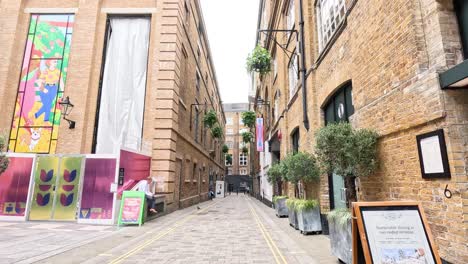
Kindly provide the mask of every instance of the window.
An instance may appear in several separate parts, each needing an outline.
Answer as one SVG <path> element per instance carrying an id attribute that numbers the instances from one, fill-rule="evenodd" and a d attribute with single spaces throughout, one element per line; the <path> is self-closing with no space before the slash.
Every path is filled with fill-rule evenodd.
<path id="1" fill-rule="evenodd" d="M 226 154 L 225 157 L 225 165 L 228 166 L 232 166 L 232 154 Z"/>
<path id="2" fill-rule="evenodd" d="M 240 174 L 241 175 L 247 175 L 247 169 L 241 169 L 239 170 Z"/>
<path id="3" fill-rule="evenodd" d="M 274 104 L 274 111 L 273 116 L 274 114 L 274 120 L 277 121 L 279 117 L 279 103 L 280 93 L 278 90 L 275 95 Z"/>
<path id="4" fill-rule="evenodd" d="M 351 82 L 349 82 L 336 92 L 332 97 L 324 108 L 326 125 L 327 124 L 335 122 L 348 122 L 351 115 L 354 114 L 354 108 L 352 100 L 352 86 Z"/>
<path id="5" fill-rule="evenodd" d="M 190 14 L 189 7 L 188 7 L 186 2 L 184 3 L 185 15 L 185 22 L 187 26 L 190 24 Z"/>
<path id="6" fill-rule="evenodd" d="M 289 78 L 289 97 L 290 99 L 293 97 L 295 90 L 296 92 L 296 88 L 298 81 L 298 60 L 297 55 L 293 55 L 293 56 L 291 59 L 288 70 L 289 72 L 288 74 Z"/>
<path id="7" fill-rule="evenodd" d="M 228 168 L 227 175 L 232 175 L 232 168 Z"/>
<path id="8" fill-rule="evenodd" d="M 227 118 L 226 121 L 226 125 L 233 125 L 233 118 Z"/>
<path id="9" fill-rule="evenodd" d="M 197 109 L 195 109 L 195 113 L 194 126 L 195 133 L 194 138 L 196 142 L 198 142 L 198 138 L 199 122 L 199 110 Z"/>
<path id="10" fill-rule="evenodd" d="M 234 134 L 233 129 L 228 128 L 227 130 L 226 128 L 226 134 L 229 135 L 233 135 Z"/>
<path id="11" fill-rule="evenodd" d="M 201 47 L 200 40 L 198 41 L 197 50 L 197 55 L 199 59 L 201 55 Z"/>
<path id="12" fill-rule="evenodd" d="M 244 123 L 242 119 L 243 118 L 239 118 L 239 125 L 242 125 L 243 127 Z"/>
<path id="13" fill-rule="evenodd" d="M 290 0 L 289 7 L 288 5 L 287 22 L 287 29 L 292 29 L 294 27 L 295 23 L 295 2 L 294 0 Z"/>
<path id="14" fill-rule="evenodd" d="M 454 0 L 454 6 L 457 16 L 460 34 L 463 49 L 464 59 L 468 59 L 468 2 L 465 0 Z"/>
<path id="15" fill-rule="evenodd" d="M 235 143 L 231 141 L 227 141 L 226 144 L 227 145 L 229 149 L 233 149 L 234 144 Z"/>
<path id="16" fill-rule="evenodd" d="M 196 171 L 197 164 L 195 163 L 193 163 L 193 168 L 192 177 L 192 181 L 195 181 L 196 177 L 196 175 L 197 169 Z"/>
<path id="17" fill-rule="evenodd" d="M 243 153 L 242 153 L 240 154 L 239 155 L 239 165 L 242 166 L 247 166 L 247 154 Z"/>
<path id="18" fill-rule="evenodd" d="M 292 134 L 291 136 L 292 142 L 292 148 L 293 154 L 295 154 L 299 152 L 299 128 L 296 128 Z"/>
<path id="19" fill-rule="evenodd" d="M 273 57 L 273 71 L 274 69 L 273 73 L 275 74 L 273 74 L 274 78 L 276 78 L 278 71 L 278 65 L 276 55 L 276 53 Z"/>
<path id="20" fill-rule="evenodd" d="M 199 73 L 197 70 L 196 75 L 196 88 L 198 94 L 200 90 L 200 80 L 201 78 Z"/>
<path id="21" fill-rule="evenodd" d="M 318 0 L 317 11 L 317 21 L 319 36 L 319 51 L 322 51 L 337 30 L 339 26 L 344 19 L 346 14 L 345 5 L 345 0 Z"/>

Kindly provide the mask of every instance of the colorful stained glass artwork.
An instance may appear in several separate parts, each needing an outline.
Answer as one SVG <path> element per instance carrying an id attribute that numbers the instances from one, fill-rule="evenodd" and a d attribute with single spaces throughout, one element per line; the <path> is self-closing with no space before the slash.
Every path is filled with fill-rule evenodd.
<path id="1" fill-rule="evenodd" d="M 0 216 L 24 216 L 26 207 L 33 163 L 33 158 L 19 157 L 9 157 L 10 163 L 7 170 L 0 176 Z"/>
<path id="2" fill-rule="evenodd" d="M 60 108 L 58 103 L 63 96 L 67 78 L 74 15 L 64 14 L 55 14 L 51 15 L 32 15 L 25 50 L 18 93 L 10 137 L 9 152 L 32 153 L 55 153 L 61 114 Z"/>

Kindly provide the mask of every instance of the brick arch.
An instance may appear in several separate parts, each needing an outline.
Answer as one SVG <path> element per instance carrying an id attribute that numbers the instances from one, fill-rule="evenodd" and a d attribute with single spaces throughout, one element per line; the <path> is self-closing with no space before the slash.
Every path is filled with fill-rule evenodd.
<path id="1" fill-rule="evenodd" d="M 328 95 L 324 98 L 320 105 L 320 109 L 322 109 L 322 112 L 325 107 L 325 106 L 329 104 L 332 98 L 334 98 L 336 94 L 338 94 L 341 90 L 349 85 L 353 86 L 352 85 L 352 81 L 353 80 L 349 79 L 344 82 L 343 82 L 334 89 L 330 91 Z"/>

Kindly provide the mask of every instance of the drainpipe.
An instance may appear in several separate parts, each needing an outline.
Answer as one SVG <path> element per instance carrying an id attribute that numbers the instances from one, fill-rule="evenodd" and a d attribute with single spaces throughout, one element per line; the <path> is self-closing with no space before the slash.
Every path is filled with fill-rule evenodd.
<path id="1" fill-rule="evenodd" d="M 303 109 L 303 120 L 304 126 L 308 131 L 310 127 L 307 110 L 307 96 L 306 75 L 305 52 L 305 48 L 304 25 L 303 2 L 303 0 L 300 0 L 300 23 L 299 21 L 300 30 L 299 35 L 300 33 L 300 46 L 299 46 L 301 57 L 301 67 L 300 74 L 301 72 L 302 91 L 303 99 L 302 97 Z"/>

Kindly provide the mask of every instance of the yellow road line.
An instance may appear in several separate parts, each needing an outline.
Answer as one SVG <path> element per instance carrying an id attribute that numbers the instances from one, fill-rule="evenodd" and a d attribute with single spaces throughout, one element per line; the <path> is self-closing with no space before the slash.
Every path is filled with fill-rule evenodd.
<path id="1" fill-rule="evenodd" d="M 205 211 L 220 202 L 218 201 L 214 203 L 204 208 L 205 209 L 195 211 L 186 217 L 178 221 L 171 227 L 164 230 L 160 231 L 156 237 L 149 239 L 126 253 L 115 259 L 108 263 L 112 264 L 116 264 L 119 263 L 123 261 L 129 257 L 137 253 L 142 250 L 149 245 L 158 240 L 162 238 L 172 232 L 178 227 L 192 219 L 199 213 Z"/>
<path id="2" fill-rule="evenodd" d="M 287 262 L 284 256 L 281 252 L 272 238 L 263 224 L 260 218 L 253 207 L 249 201 L 248 203 L 251 212 L 255 219 L 260 230 L 270 249 L 276 261 L 276 263 L 280 264 L 282 263 L 287 264 Z"/>

